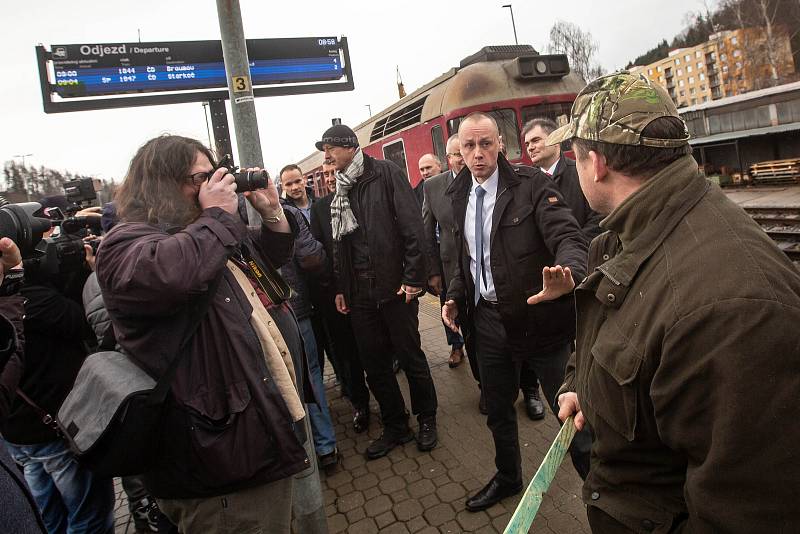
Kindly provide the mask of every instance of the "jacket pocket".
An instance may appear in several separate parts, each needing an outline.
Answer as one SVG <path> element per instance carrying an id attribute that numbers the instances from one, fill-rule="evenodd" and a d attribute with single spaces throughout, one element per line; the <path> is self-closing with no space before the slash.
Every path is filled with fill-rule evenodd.
<path id="1" fill-rule="evenodd" d="M 593 411 L 613 429 L 629 441 L 634 440 L 637 420 L 638 378 L 642 362 L 642 357 L 636 348 L 608 320 L 602 329 L 591 350 L 593 362 L 588 371 L 587 389 L 588 403 Z"/>
<path id="2" fill-rule="evenodd" d="M 228 385 L 224 390 L 202 392 L 184 402 L 184 407 L 189 440 L 189 461 L 198 467 L 194 473 L 200 483 L 208 488 L 219 487 L 249 479 L 268 464 L 275 451 L 267 424 L 260 419 L 256 404 L 251 401 L 251 392 L 245 380 Z"/>

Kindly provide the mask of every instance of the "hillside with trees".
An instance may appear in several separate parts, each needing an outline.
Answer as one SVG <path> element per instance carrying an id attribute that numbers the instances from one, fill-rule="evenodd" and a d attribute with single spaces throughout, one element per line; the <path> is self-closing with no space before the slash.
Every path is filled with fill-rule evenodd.
<path id="1" fill-rule="evenodd" d="M 768 36 L 780 26 L 789 34 L 795 66 L 800 65 L 800 15 L 800 3 L 796 0 L 721 0 L 712 7 L 707 4 L 704 12 L 690 12 L 685 16 L 686 28 L 669 43 L 665 38 L 653 48 L 629 62 L 628 67 L 635 65 L 646 65 L 667 57 L 670 50 L 695 46 L 709 40 L 709 36 L 719 31 L 752 28 L 763 28 Z"/>
<path id="2" fill-rule="evenodd" d="M 4 164 L 2 176 L 0 180 L 0 191 L 8 200 L 15 199 L 22 202 L 26 197 L 34 201 L 45 196 L 64 194 L 63 183 L 71 180 L 92 177 L 72 173 L 68 171 L 64 172 L 44 167 L 24 166 L 14 161 L 8 161 Z M 113 181 L 104 181 L 103 198 L 110 198 L 116 185 Z"/>

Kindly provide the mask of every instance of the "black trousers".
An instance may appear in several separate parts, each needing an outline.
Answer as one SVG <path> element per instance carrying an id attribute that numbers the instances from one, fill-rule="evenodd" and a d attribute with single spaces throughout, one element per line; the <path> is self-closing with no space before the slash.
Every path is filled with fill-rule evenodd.
<path id="1" fill-rule="evenodd" d="M 327 337 L 326 351 L 332 352 L 336 365 L 343 391 L 348 395 L 352 404 L 357 407 L 365 407 L 369 404 L 370 394 L 366 384 L 364 370 L 362 366 L 358 348 L 352 326 L 350 316 L 339 313 L 336 309 L 334 295 L 326 293 L 326 298 L 320 299 L 319 306 L 320 317 L 322 320 L 324 332 Z"/>
<path id="2" fill-rule="evenodd" d="M 475 311 L 474 323 L 476 351 L 480 368 L 481 384 L 488 411 L 487 424 L 492 433 L 495 445 L 495 462 L 500 480 L 511 485 L 522 483 L 521 459 L 515 403 L 519 391 L 521 362 L 513 359 L 508 345 L 506 333 L 499 311 L 496 307 L 481 299 Z M 564 380 L 570 345 L 566 343 L 562 347 L 550 353 L 532 356 L 525 360 L 538 376 L 545 396 L 555 416 L 558 412 L 556 395 Z M 584 479 L 588 473 L 591 438 L 587 427 L 574 438 L 570 451 L 575 468 Z"/>
<path id="3" fill-rule="evenodd" d="M 419 302 L 415 299 L 407 305 L 402 295 L 385 302 L 379 302 L 374 295 L 374 279 L 358 279 L 357 286 L 349 304 L 351 310 L 350 315 L 362 363 L 371 390 L 379 404 L 384 427 L 387 432 L 403 432 L 407 427 L 407 414 L 404 400 L 392 367 L 392 355 L 397 354 L 409 384 L 412 412 L 421 416 L 434 416 L 437 408 L 437 396 L 426 358 L 421 348 L 418 317 Z"/>

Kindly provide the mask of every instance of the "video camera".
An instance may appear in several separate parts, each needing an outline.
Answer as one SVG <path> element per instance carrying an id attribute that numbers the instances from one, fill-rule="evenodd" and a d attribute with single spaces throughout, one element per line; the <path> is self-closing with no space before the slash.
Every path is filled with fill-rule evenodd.
<path id="1" fill-rule="evenodd" d="M 102 230 L 99 217 L 86 217 L 66 216 L 59 207 L 42 209 L 42 205 L 36 201 L 16 204 L 10 204 L 0 207 L 0 237 L 8 237 L 16 243 L 21 252 L 25 269 L 36 270 L 46 275 L 52 276 L 77 271 L 85 267 L 85 244 L 89 244 L 96 253 L 100 239 L 83 239 L 99 236 Z M 73 214 L 96 198 L 95 187 L 93 179 L 79 179 L 66 182 L 63 187 L 69 203 L 67 214 Z M 61 227 L 58 236 L 42 238 L 44 234 L 54 227 Z M 45 217 L 33 215 L 40 211 L 44 213 Z"/>

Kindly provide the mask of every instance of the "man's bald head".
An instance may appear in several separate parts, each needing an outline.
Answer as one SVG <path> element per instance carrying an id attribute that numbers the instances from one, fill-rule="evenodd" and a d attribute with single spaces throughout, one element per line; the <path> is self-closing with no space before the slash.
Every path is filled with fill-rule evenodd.
<path id="1" fill-rule="evenodd" d="M 418 165 L 423 181 L 442 172 L 442 164 L 435 155 L 429 153 L 423 155 L 420 159 Z"/>
<path id="2" fill-rule="evenodd" d="M 480 112 L 475 112 L 467 116 L 460 124 L 458 133 L 460 144 L 460 152 L 473 177 L 481 184 L 492 175 L 497 168 L 498 155 L 500 151 L 500 137 L 498 125 L 492 116 Z"/>
<path id="3" fill-rule="evenodd" d="M 477 111 L 469 114 L 462 120 L 459 126 L 459 131 L 460 133 L 466 122 L 467 123 L 471 123 L 485 121 L 489 121 L 498 137 L 500 136 L 499 126 L 498 125 L 495 118 L 489 114 L 483 112 Z"/>

